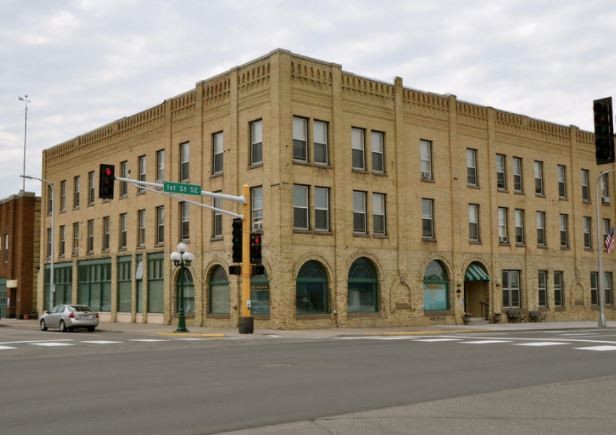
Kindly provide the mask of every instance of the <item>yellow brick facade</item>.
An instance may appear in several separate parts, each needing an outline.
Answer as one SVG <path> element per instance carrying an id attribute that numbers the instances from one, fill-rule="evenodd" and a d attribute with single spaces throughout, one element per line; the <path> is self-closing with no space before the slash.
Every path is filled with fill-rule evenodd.
<path id="1" fill-rule="evenodd" d="M 56 227 L 65 226 L 65 256 L 60 256 L 56 245 L 56 263 L 71 267 L 70 299 L 79 302 L 80 263 L 98 259 L 110 262 L 110 277 L 102 277 L 101 291 L 107 295 L 103 317 L 114 321 L 173 322 L 176 273 L 168 257 L 180 239 L 179 200 L 151 192 L 140 193 L 129 184 L 127 196 L 120 198 L 118 181 L 114 201 L 98 200 L 98 164 L 113 163 L 119 176 L 120 163 L 127 160 L 131 178 L 138 178 L 138 157 L 146 156 L 146 181 L 156 182 L 156 150 L 165 151 L 164 179 L 180 182 L 180 143 L 190 143 L 190 184 L 200 184 L 204 190 L 240 195 L 242 185 L 263 186 L 263 256 L 269 285 L 269 314 L 256 315 L 255 327 L 291 328 L 407 325 L 462 322 L 465 292 L 468 311 L 476 316 L 481 299 L 487 318 L 503 310 L 503 270 L 519 271 L 521 311 L 542 309 L 550 320 L 597 319 L 596 305 L 591 304 L 590 273 L 597 270 L 596 250 L 584 248 L 583 217 L 592 217 L 591 244 L 596 249 L 595 181 L 600 169 L 594 162 L 594 139 L 591 133 L 456 100 L 456 96 L 444 96 L 405 88 L 399 77 L 390 85 L 343 71 L 340 65 L 314 60 L 280 49 L 256 60 L 196 84 L 195 88 L 146 111 L 119 120 L 44 151 L 42 176 L 57 186 L 66 179 L 66 206 L 56 217 Z M 212 268 L 219 265 L 226 272 L 231 263 L 231 217 L 223 216 L 222 237 L 212 238 L 212 211 L 191 205 L 189 249 L 198 259 L 191 267 L 194 284 L 194 312 L 187 325 L 236 326 L 238 319 L 239 279 L 229 275 L 228 313 L 211 313 Z M 316 260 L 326 273 L 327 307 L 320 313 L 297 313 L 296 281 L 304 263 Z M 374 267 L 377 289 L 374 312 L 349 312 L 349 272 L 357 259 L 366 259 Z M 148 312 L 148 261 L 143 261 L 143 283 L 139 285 L 137 255 L 147 256 L 157 252 L 164 255 L 162 312 Z M 424 275 L 431 261 L 438 260 L 447 274 L 446 308 L 433 311 L 425 310 Z M 310 224 L 307 231 L 294 228 L 294 185 L 308 186 Z M 293 160 L 293 117 L 308 120 L 308 163 Z M 130 310 L 119 311 L 118 257 L 130 258 Z M 315 230 L 315 188 L 329 187 L 329 231 Z M 354 233 L 353 191 L 367 192 L 367 234 Z M 327 123 L 328 164 L 315 163 L 313 129 L 315 122 Z M 386 194 L 386 234 L 373 234 L 372 193 Z M 251 122 L 262 120 L 263 164 L 250 165 Z M 352 128 L 365 131 L 365 170 L 352 169 Z M 372 171 L 371 132 L 384 136 L 384 171 Z M 422 201 L 433 199 L 434 238 L 426 239 L 422 234 Z M 223 173 L 212 174 L 214 133 L 224 132 Z M 421 179 L 420 143 L 430 140 L 432 180 Z M 480 242 L 469 242 L 469 208 L 469 204 L 479 204 Z M 478 186 L 468 186 L 466 148 L 476 149 Z M 536 246 L 536 211 L 546 212 L 546 247 Z M 146 239 L 144 247 L 137 247 L 137 210 L 146 210 Z M 496 154 L 505 156 L 507 189 L 497 189 Z M 165 208 L 164 243 L 156 244 L 156 209 L 159 205 Z M 498 208 L 507 208 L 508 242 L 499 243 Z M 542 161 L 545 195 L 535 195 L 534 161 Z M 524 210 L 524 244 L 515 243 L 515 209 Z M 522 192 L 513 191 L 513 157 L 522 159 Z M 563 271 L 563 307 L 555 306 L 554 271 Z M 491 281 L 472 282 L 466 279 L 470 264 L 480 265 Z M 127 247 L 119 250 L 119 214 L 128 214 Z M 560 214 L 568 215 L 569 247 L 560 248 Z M 539 307 L 538 270 L 547 271 L 546 303 Z M 559 199 L 557 165 L 565 166 L 567 195 Z M 110 216 L 110 249 L 102 251 L 102 221 Z M 582 200 L 582 168 L 589 171 L 591 201 Z M 88 205 L 88 173 L 95 170 L 95 200 Z M 87 220 L 94 220 L 94 250 L 87 252 Z M 78 252 L 72 252 L 72 227 L 77 221 L 81 227 Z M 80 206 L 73 209 L 74 179 L 80 177 Z M 613 205 L 601 205 L 601 217 L 615 222 Z M 45 239 L 49 215 L 42 217 L 41 241 Z M 606 254 L 605 271 L 614 271 L 615 262 Z M 240 212 L 234 203 L 224 201 L 224 208 Z M 43 301 L 44 284 L 40 278 L 38 301 Z M 607 304 L 607 318 L 614 319 L 613 304 Z M 612 175 L 608 183 L 609 192 L 616 191 Z M 56 188 L 56 205 L 60 204 L 60 188 Z M 49 265 L 43 254 L 41 268 Z"/>

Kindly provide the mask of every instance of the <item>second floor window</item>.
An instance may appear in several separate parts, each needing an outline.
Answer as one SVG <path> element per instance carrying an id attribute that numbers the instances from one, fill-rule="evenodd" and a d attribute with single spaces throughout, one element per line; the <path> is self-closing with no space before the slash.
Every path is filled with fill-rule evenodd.
<path id="1" fill-rule="evenodd" d="M 164 181 L 165 179 L 165 151 L 163 148 L 162 150 L 158 150 L 156 153 L 156 181 L 159 183 Z"/>
<path id="2" fill-rule="evenodd" d="M 366 199 L 367 193 L 363 191 L 353 191 L 353 229 L 354 233 L 358 233 L 367 234 L 367 212 Z"/>
<path id="3" fill-rule="evenodd" d="M 138 180 L 141 181 L 146 181 L 146 157 L 147 156 L 143 155 L 138 157 L 138 165 L 139 171 Z M 138 188 L 138 192 L 144 192 L 145 189 L 143 187 L 139 186 Z"/>
<path id="4" fill-rule="evenodd" d="M 469 224 L 469 240 L 472 242 L 480 242 L 480 233 L 479 210 L 480 205 L 476 204 L 469 204 L 468 214 Z"/>
<path id="5" fill-rule="evenodd" d="M 51 185 L 47 185 L 47 190 L 46 188 L 47 194 L 47 213 L 50 214 L 52 213 L 54 208 L 53 203 L 54 200 L 53 195 L 53 188 Z"/>
<path id="6" fill-rule="evenodd" d="M 212 164 L 213 162 L 212 170 L 212 174 L 218 174 L 223 172 L 224 166 L 224 162 L 223 158 L 224 152 L 224 132 L 218 132 L 213 135 L 212 140 L 213 149 Z"/>
<path id="7" fill-rule="evenodd" d="M 223 221 L 223 216 L 221 212 L 217 210 L 212 210 L 212 238 L 221 238 L 223 233 L 222 225 Z M 218 198 L 212 197 L 212 206 L 221 209 L 222 207 L 222 200 Z"/>
<path id="8" fill-rule="evenodd" d="M 566 214 L 560 214 L 559 216 L 560 230 L 560 246 L 564 248 L 569 246 L 568 220 L 568 215 Z"/>
<path id="9" fill-rule="evenodd" d="M 505 155 L 497 154 L 496 157 L 496 174 L 497 188 L 504 191 L 507 187 L 506 178 L 506 159 Z"/>
<path id="10" fill-rule="evenodd" d="M 59 228 L 59 254 L 60 258 L 65 256 L 66 249 L 66 245 L 65 236 L 66 238 L 65 229 L 65 225 L 61 225 Z"/>
<path id="11" fill-rule="evenodd" d="M 255 165 L 262 164 L 263 160 L 263 141 L 262 120 L 257 120 L 250 123 L 250 164 Z"/>
<path id="12" fill-rule="evenodd" d="M 180 182 L 188 182 L 190 177 L 190 144 L 187 142 L 183 142 L 185 143 L 180 144 Z"/>
<path id="13" fill-rule="evenodd" d="M 610 203 L 609 182 L 609 177 L 608 179 L 609 174 L 605 174 L 601 176 L 600 181 L 600 190 L 601 200 L 602 204 L 607 205 L 611 204 Z"/>
<path id="14" fill-rule="evenodd" d="M 79 208 L 80 204 L 80 177 L 75 175 L 74 179 L 74 183 L 73 208 Z"/>
<path id="15" fill-rule="evenodd" d="M 365 130 L 358 128 L 352 128 L 352 168 L 358 170 L 366 170 L 365 161 Z"/>
<path id="16" fill-rule="evenodd" d="M 590 186 L 590 175 L 589 170 L 585 169 L 581 169 L 582 197 L 583 201 L 589 202 L 591 201 Z"/>
<path id="17" fill-rule="evenodd" d="M 515 209 L 515 240 L 516 244 L 521 245 L 525 243 L 524 219 L 524 210 L 520 209 Z"/>
<path id="18" fill-rule="evenodd" d="M 557 165 L 558 190 L 560 199 L 566 199 L 567 197 L 566 178 L 566 166 L 562 165 Z"/>
<path id="19" fill-rule="evenodd" d="M 427 239 L 433 240 L 435 238 L 434 223 L 434 200 L 430 199 L 422 198 L 422 238 Z"/>
<path id="20" fill-rule="evenodd" d="M 325 187 L 315 187 L 314 216 L 315 220 L 315 224 L 314 226 L 315 230 L 324 231 L 329 231 L 329 188 Z"/>
<path id="21" fill-rule="evenodd" d="M 325 164 L 329 164 L 328 153 L 328 123 L 321 121 L 314 121 L 314 156 L 313 158 L 315 163 Z"/>
<path id="22" fill-rule="evenodd" d="M 382 235 L 386 235 L 386 195 L 383 193 L 372 193 L 372 212 L 373 230 L 373 234 Z"/>
<path id="23" fill-rule="evenodd" d="M 137 246 L 141 247 L 145 246 L 146 234 L 146 219 L 145 212 L 146 212 L 143 208 L 142 210 L 138 210 L 137 215 L 137 225 L 138 223 L 137 232 Z"/>
<path id="24" fill-rule="evenodd" d="M 477 169 L 477 150 L 468 148 L 466 151 L 467 171 L 467 184 L 471 186 L 478 186 Z"/>
<path id="25" fill-rule="evenodd" d="M 80 232 L 80 227 L 78 222 L 74 222 L 76 223 L 73 223 L 73 234 L 72 253 L 74 256 L 79 255 Z"/>
<path id="26" fill-rule="evenodd" d="M 584 248 L 587 249 L 592 249 L 592 218 L 588 216 L 584 216 L 583 219 L 583 228 Z"/>
<path id="27" fill-rule="evenodd" d="M 293 227 L 296 229 L 305 230 L 309 230 L 309 218 L 308 195 L 308 186 L 300 185 L 293 185 Z"/>
<path id="28" fill-rule="evenodd" d="M 508 232 L 508 223 L 507 214 L 508 210 L 507 208 L 499 207 L 498 210 L 498 229 L 499 243 L 509 243 Z"/>
<path id="29" fill-rule="evenodd" d="M 251 188 L 251 206 L 252 228 L 253 230 L 257 229 L 257 224 L 262 225 L 263 217 L 263 190 L 262 186 L 259 186 Z"/>
<path id="30" fill-rule="evenodd" d="M 87 253 L 92 253 L 94 249 L 94 220 L 88 220 L 87 223 Z"/>
<path id="31" fill-rule="evenodd" d="M 537 241 L 537 245 L 541 247 L 545 247 L 547 243 L 545 227 L 546 217 L 545 212 L 541 211 L 536 211 L 536 223 Z"/>
<path id="32" fill-rule="evenodd" d="M 545 195 L 544 189 L 543 174 L 543 162 L 539 161 L 534 161 L 534 169 L 535 191 L 536 195 Z"/>
<path id="33" fill-rule="evenodd" d="M 432 142 L 427 140 L 420 140 L 420 160 L 421 180 L 433 180 L 432 163 Z"/>
<path id="34" fill-rule="evenodd" d="M 308 120 L 304 118 L 297 117 L 293 117 L 293 160 L 304 162 L 308 162 Z"/>
<path id="35" fill-rule="evenodd" d="M 563 271 L 554 271 L 553 279 L 554 283 L 554 306 L 558 307 L 562 307 L 564 304 L 564 286 Z"/>
<path id="36" fill-rule="evenodd" d="M 372 171 L 381 173 L 385 172 L 384 152 L 385 142 L 385 134 L 382 132 L 373 131 L 371 134 L 371 141 L 372 153 L 371 157 L 372 161 Z"/>
<path id="37" fill-rule="evenodd" d="M 92 171 L 88 173 L 88 205 L 92 205 L 95 201 L 95 175 L 94 171 Z"/>
<path id="38" fill-rule="evenodd" d="M 102 226 L 102 236 L 103 234 L 102 243 L 102 250 L 105 251 L 109 251 L 110 247 L 110 219 L 107 215 L 106 217 L 103 217 Z"/>
<path id="39" fill-rule="evenodd" d="M 121 162 L 120 163 L 120 177 L 124 178 L 128 178 L 128 163 L 127 161 L 123 161 Z M 119 185 L 120 197 L 125 197 L 127 194 L 127 182 L 121 181 Z"/>
<path id="40" fill-rule="evenodd" d="M 60 184 L 60 211 L 65 211 L 66 209 L 66 180 L 62 180 Z"/>
<path id="41" fill-rule="evenodd" d="M 127 248 L 127 232 L 128 228 L 127 221 L 127 215 L 126 213 L 122 213 L 119 217 L 119 249 L 122 250 Z"/>
<path id="42" fill-rule="evenodd" d="M 523 192 L 523 175 L 522 158 L 517 157 L 513 157 L 513 184 L 514 192 L 521 193 Z"/>
<path id="43" fill-rule="evenodd" d="M 180 210 L 180 240 L 185 241 L 189 240 L 190 236 L 190 232 L 189 209 L 189 203 L 182 202 L 179 204 Z"/>
<path id="44" fill-rule="evenodd" d="M 156 209 L 156 244 L 163 244 L 165 240 L 165 211 L 164 206 L 157 206 Z"/>
<path id="45" fill-rule="evenodd" d="M 547 307 L 547 271 L 541 270 L 538 273 L 538 307 Z"/>

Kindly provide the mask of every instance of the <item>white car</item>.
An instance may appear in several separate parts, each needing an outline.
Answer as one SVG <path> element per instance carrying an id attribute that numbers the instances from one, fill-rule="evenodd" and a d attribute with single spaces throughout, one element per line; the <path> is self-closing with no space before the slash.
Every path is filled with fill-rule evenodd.
<path id="1" fill-rule="evenodd" d="M 49 312 L 45 311 L 40 319 L 40 327 L 41 331 L 47 331 L 48 328 L 58 328 L 62 333 L 77 328 L 86 328 L 92 333 L 99 324 L 99 315 L 86 305 L 73 305 L 61 304 L 53 307 Z"/>

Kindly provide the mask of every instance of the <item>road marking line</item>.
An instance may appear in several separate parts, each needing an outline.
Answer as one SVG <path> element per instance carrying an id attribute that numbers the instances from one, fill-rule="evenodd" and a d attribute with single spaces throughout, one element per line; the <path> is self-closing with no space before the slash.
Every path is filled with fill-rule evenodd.
<path id="1" fill-rule="evenodd" d="M 52 342 L 72 341 L 72 339 L 58 339 L 56 340 L 26 340 L 18 341 L 0 342 L 0 345 L 13 344 L 22 344 L 41 343 L 47 342 L 54 341 Z"/>
<path id="2" fill-rule="evenodd" d="M 74 345 L 74 343 L 58 342 L 40 342 L 38 343 L 30 343 L 31 345 L 38 346 L 51 347 L 70 346 Z"/>
<path id="3" fill-rule="evenodd" d="M 164 339 L 131 339 L 128 341 L 135 342 L 167 342 L 172 340 Z"/>
<path id="4" fill-rule="evenodd" d="M 16 347 L 4 346 L 0 346 L 0 350 L 4 350 L 17 349 Z"/>
<path id="5" fill-rule="evenodd" d="M 569 343 L 563 342 L 549 342 L 545 341 L 547 342 L 541 342 L 521 343 L 516 343 L 513 345 L 522 346 L 531 346 L 535 347 L 550 346 L 567 344 Z"/>
<path id="6" fill-rule="evenodd" d="M 430 338 L 426 339 L 417 339 L 412 341 L 423 342 L 444 342 L 455 341 L 459 341 L 462 339 L 456 338 Z"/>
<path id="7" fill-rule="evenodd" d="M 118 341 L 100 340 L 88 340 L 86 341 L 80 341 L 80 343 L 93 344 L 108 344 L 125 343 L 122 341 Z"/>
<path id="8" fill-rule="evenodd" d="M 563 336 L 596 336 L 600 334 L 594 332 L 592 333 L 572 333 L 560 334 Z"/>
<path id="9" fill-rule="evenodd" d="M 179 338 L 173 339 L 176 341 L 210 341 L 209 339 L 205 338 L 189 337 L 185 337 L 187 338 Z"/>
<path id="10" fill-rule="evenodd" d="M 477 341 L 466 341 L 459 343 L 462 344 L 485 344 L 504 343 L 511 343 L 511 341 L 509 340 L 479 340 Z"/>
<path id="11" fill-rule="evenodd" d="M 604 346 L 600 346 L 584 347 L 576 348 L 574 349 L 581 350 L 602 351 L 612 351 L 616 350 L 616 346 L 610 346 L 606 345 Z"/>

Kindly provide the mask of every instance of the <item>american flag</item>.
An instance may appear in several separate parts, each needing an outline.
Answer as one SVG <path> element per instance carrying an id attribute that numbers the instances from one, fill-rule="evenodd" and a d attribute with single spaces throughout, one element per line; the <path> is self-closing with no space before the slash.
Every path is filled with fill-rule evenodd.
<path id="1" fill-rule="evenodd" d="M 616 241 L 614 235 L 614 227 L 612 227 L 606 237 L 605 242 L 605 247 L 607 254 L 611 253 L 614 249 L 616 244 Z"/>

